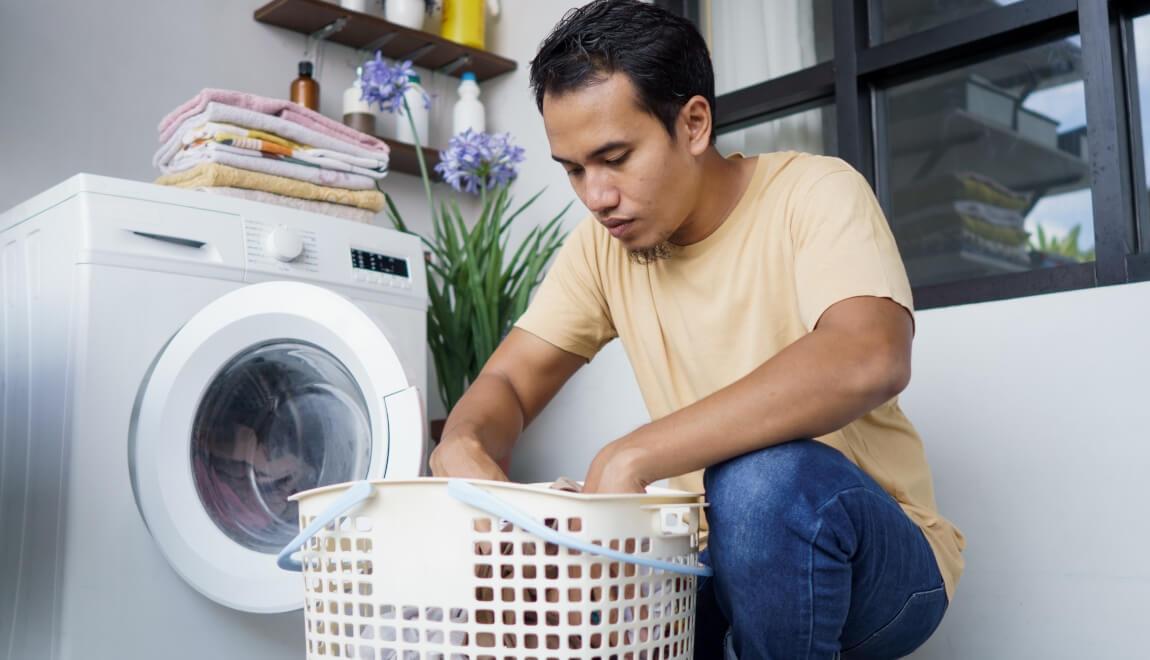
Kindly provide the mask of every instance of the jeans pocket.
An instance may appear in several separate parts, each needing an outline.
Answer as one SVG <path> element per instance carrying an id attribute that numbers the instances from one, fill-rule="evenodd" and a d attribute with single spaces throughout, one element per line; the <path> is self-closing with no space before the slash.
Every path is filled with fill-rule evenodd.
<path id="1" fill-rule="evenodd" d="M 933 589 L 914 593 L 907 600 L 899 611 L 891 620 L 861 642 L 841 652 L 843 660 L 884 660 L 907 656 L 924 643 L 939 626 L 948 603 L 944 587 Z"/>

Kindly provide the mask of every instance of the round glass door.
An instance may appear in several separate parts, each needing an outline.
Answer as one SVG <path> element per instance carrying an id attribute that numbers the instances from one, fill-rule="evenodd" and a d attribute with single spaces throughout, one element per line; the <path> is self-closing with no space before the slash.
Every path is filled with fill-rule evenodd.
<path id="1" fill-rule="evenodd" d="M 197 494 L 210 518 L 225 535 L 245 548 L 274 554 L 298 532 L 298 504 L 287 500 L 292 494 L 317 487 L 366 478 L 371 455 L 371 429 L 366 401 L 352 374 L 330 353 L 316 346 L 288 341 L 264 345 L 242 353 L 224 366 L 207 390 L 194 418 L 191 440 L 191 461 Z"/>
<path id="2" fill-rule="evenodd" d="M 279 569 L 275 554 L 299 532 L 297 505 L 287 499 L 294 493 L 316 487 L 364 479 L 418 477 L 425 451 L 421 401 L 391 344 L 377 323 L 351 301 L 323 288 L 297 282 L 265 282 L 230 291 L 202 308 L 181 327 L 159 354 L 141 384 L 133 416 L 128 456 L 133 492 L 146 527 L 173 569 L 195 589 L 227 607 L 250 612 L 284 612 L 303 606 L 299 574 Z"/>

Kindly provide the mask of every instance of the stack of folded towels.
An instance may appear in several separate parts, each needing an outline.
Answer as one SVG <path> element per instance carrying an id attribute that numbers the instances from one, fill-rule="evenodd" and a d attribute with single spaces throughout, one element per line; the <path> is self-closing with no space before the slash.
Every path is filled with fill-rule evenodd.
<path id="1" fill-rule="evenodd" d="M 385 143 L 295 103 L 229 90 L 206 89 L 167 115 L 159 125 L 161 147 L 152 161 L 163 173 L 156 183 L 267 202 L 368 223 L 385 205 L 385 198 L 376 185 L 387 174 L 389 150 Z"/>

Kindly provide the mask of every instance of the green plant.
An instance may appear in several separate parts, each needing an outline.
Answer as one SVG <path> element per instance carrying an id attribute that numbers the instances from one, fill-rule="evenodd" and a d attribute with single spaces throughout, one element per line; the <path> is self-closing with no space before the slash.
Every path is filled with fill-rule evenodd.
<path id="1" fill-rule="evenodd" d="M 1082 250 L 1079 243 L 1082 225 L 1077 223 L 1067 234 L 1064 238 L 1060 239 L 1046 233 L 1042 225 L 1037 225 L 1037 241 L 1030 244 L 1031 249 L 1045 254 L 1064 257 L 1079 262 L 1087 262 L 1095 260 L 1095 249 Z"/>
<path id="2" fill-rule="evenodd" d="M 565 237 L 561 222 L 571 203 L 546 222 L 532 228 L 513 252 L 510 243 L 511 224 L 540 197 L 542 190 L 515 208 L 509 189 L 516 176 L 515 164 L 523 159 L 523 149 L 511 145 L 510 137 L 468 132 L 454 137 L 436 169 L 458 193 L 466 191 L 480 194 L 480 214 L 469 227 L 454 193 L 450 199 L 437 199 L 432 191 L 431 180 L 410 112 L 405 112 L 416 139 L 416 152 L 432 223 L 432 236 L 419 236 L 427 249 L 429 307 L 427 321 L 428 340 L 438 379 L 439 393 L 448 411 L 455 405 L 528 304 L 530 295 L 542 280 L 545 268 Z M 378 55 L 364 66 L 364 96 L 386 109 L 407 108 L 403 99 L 410 62 L 387 69 Z M 387 216 L 397 229 L 414 235 L 391 197 L 387 196 Z"/>

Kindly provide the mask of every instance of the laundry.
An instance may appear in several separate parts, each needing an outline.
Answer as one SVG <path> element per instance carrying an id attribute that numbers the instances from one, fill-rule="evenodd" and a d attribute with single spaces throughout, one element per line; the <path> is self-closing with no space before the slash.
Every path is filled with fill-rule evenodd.
<path id="1" fill-rule="evenodd" d="M 210 103 L 214 102 L 284 119 L 289 122 L 371 149 L 386 149 L 386 144 L 377 138 L 353 129 L 314 111 L 287 100 L 271 98 L 234 90 L 206 88 L 164 117 L 159 124 L 160 140 L 164 143 L 175 133 L 179 125 L 191 117 L 203 112 Z"/>
<path id="2" fill-rule="evenodd" d="M 161 174 L 157 184 L 202 190 L 227 188 L 225 195 L 242 196 L 234 190 L 251 191 L 241 195 L 251 200 L 307 210 L 349 220 L 368 222 L 386 204 L 378 183 L 388 175 L 389 149 L 386 143 L 290 102 L 236 91 L 206 88 L 165 116 L 159 127 L 161 144 L 152 161 Z"/>
<path id="3" fill-rule="evenodd" d="M 289 145 L 329 150 L 367 159 L 388 159 L 390 151 L 386 144 L 376 147 L 366 147 L 358 143 L 346 141 L 338 137 L 316 131 L 275 116 L 213 102 L 208 104 L 203 112 L 188 119 L 168 138 L 161 140 L 162 145 L 153 157 L 153 165 L 157 167 L 171 158 L 189 142 L 203 137 L 199 134 L 206 125 L 223 124 L 242 129 L 250 137 L 260 137 L 265 140 L 269 134 Z"/>
<path id="4" fill-rule="evenodd" d="M 172 162 L 160 169 L 165 174 L 184 171 L 203 163 L 218 163 L 241 169 L 275 175 L 321 185 L 352 190 L 373 190 L 377 187 L 374 178 L 361 174 L 323 168 L 300 162 L 294 162 L 275 156 L 266 156 L 257 151 L 241 149 L 220 143 L 210 142 L 199 144 L 181 152 Z"/>
<path id="5" fill-rule="evenodd" d="M 202 163 L 190 169 L 161 176 L 155 181 L 160 184 L 188 188 L 215 187 L 222 186 L 264 191 L 295 198 L 328 202 L 361 208 L 376 212 L 380 211 L 386 203 L 383 193 L 376 190 L 349 190 L 315 184 L 275 175 L 241 169 L 218 163 Z"/>
<path id="6" fill-rule="evenodd" d="M 370 223 L 376 213 L 369 210 L 343 204 L 297 198 L 264 191 L 222 186 L 204 186 L 195 189 L 212 194 L 252 200 L 310 212 L 320 213 L 358 222 L 365 223 Z"/>
<path id="7" fill-rule="evenodd" d="M 331 157 L 319 150 L 287 147 L 276 143 L 255 138 L 243 137 L 229 137 L 222 133 L 218 139 L 193 142 L 173 160 L 173 165 L 186 155 L 192 154 L 201 149 L 214 150 L 252 157 L 261 157 L 318 168 L 361 175 L 376 180 L 384 178 L 387 174 L 386 165 L 367 167 L 349 162 L 344 159 Z"/>
<path id="8" fill-rule="evenodd" d="M 562 491 L 579 493 L 582 492 L 582 484 L 566 477 L 560 477 L 549 486 L 549 488 Z"/>
<path id="9" fill-rule="evenodd" d="M 200 139 L 187 140 L 188 135 L 184 136 L 185 143 L 189 146 L 205 143 L 216 143 L 247 151 L 253 151 L 268 155 L 285 157 L 323 167 L 345 171 L 357 172 L 376 178 L 382 178 L 387 172 L 387 160 L 362 158 L 325 149 L 314 149 L 292 144 L 275 136 L 263 137 L 247 134 L 242 129 L 238 131 L 220 131 L 214 132 Z"/>

